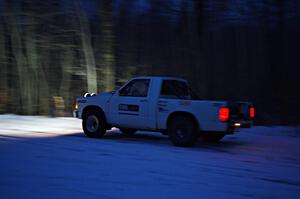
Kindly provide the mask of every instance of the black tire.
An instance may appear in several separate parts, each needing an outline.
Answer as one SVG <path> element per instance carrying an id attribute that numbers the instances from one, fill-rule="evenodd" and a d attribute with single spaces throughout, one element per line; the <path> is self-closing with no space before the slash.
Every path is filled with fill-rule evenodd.
<path id="1" fill-rule="evenodd" d="M 178 115 L 171 119 L 168 126 L 168 131 L 169 137 L 171 141 L 175 146 L 186 147 L 194 145 L 197 140 L 198 130 L 197 124 L 195 122 L 192 117 L 184 115 Z"/>
<path id="2" fill-rule="evenodd" d="M 120 128 L 120 131 L 124 134 L 129 135 L 131 135 L 135 134 L 137 130 L 133 129 L 124 128 Z"/>
<path id="3" fill-rule="evenodd" d="M 82 122 L 82 127 L 86 136 L 92 138 L 97 138 L 101 137 L 105 134 L 106 130 L 106 124 L 105 119 L 102 113 L 98 111 L 94 110 L 90 110 L 86 113 L 84 114 Z"/>
<path id="4" fill-rule="evenodd" d="M 211 142 L 218 142 L 226 135 L 224 134 L 210 134 L 212 135 L 208 134 L 203 135 L 201 136 L 204 141 Z"/>

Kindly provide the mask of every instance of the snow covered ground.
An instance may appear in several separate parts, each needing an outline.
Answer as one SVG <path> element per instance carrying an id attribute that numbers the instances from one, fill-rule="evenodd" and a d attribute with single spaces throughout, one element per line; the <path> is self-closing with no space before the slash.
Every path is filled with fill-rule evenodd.
<path id="1" fill-rule="evenodd" d="M 158 133 L 140 132 L 132 136 L 124 136 L 117 130 L 112 130 L 102 139 L 90 139 L 84 136 L 81 129 L 81 120 L 70 118 L 52 118 L 37 116 L 0 115 L 0 199 L 13 198 L 120 198 L 225 198 L 231 199 L 240 198 L 257 198 L 300 199 L 300 127 L 255 127 L 251 129 L 244 129 L 234 135 L 228 136 L 221 142 L 216 144 L 199 142 L 194 148 L 182 148 L 174 147 L 169 141 L 167 137 Z"/>

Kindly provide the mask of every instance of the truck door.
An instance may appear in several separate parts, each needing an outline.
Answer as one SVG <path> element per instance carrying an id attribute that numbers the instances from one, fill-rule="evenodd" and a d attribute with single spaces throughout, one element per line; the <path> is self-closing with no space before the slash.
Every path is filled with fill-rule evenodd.
<path id="1" fill-rule="evenodd" d="M 128 83 L 111 98 L 110 107 L 111 119 L 111 123 L 117 126 L 133 128 L 143 128 L 147 127 L 147 122 L 149 111 L 148 95 L 150 84 L 150 79 L 134 79 Z"/>

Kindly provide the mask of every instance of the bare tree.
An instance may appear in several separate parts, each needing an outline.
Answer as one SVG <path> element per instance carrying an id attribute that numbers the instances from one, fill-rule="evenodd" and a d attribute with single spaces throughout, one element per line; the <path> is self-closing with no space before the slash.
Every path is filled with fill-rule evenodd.
<path id="1" fill-rule="evenodd" d="M 19 95 L 15 97 L 20 97 L 20 112 L 27 114 L 31 114 L 32 107 L 31 90 L 32 86 L 31 82 L 32 78 L 30 78 L 30 71 L 28 70 L 26 56 L 23 51 L 24 46 L 22 40 L 22 34 L 20 31 L 20 27 L 18 17 L 18 15 L 14 14 L 16 15 L 10 15 L 9 17 L 9 21 L 10 27 L 9 25 L 11 39 L 11 43 L 12 53 L 15 59 L 16 67 L 17 65 L 18 83 L 18 87 Z M 14 10 L 16 14 L 19 10 L 17 9 L 18 5 L 13 5 L 15 9 Z"/>
<path id="2" fill-rule="evenodd" d="M 70 95 L 71 78 L 72 72 L 72 68 L 74 57 L 72 49 L 68 47 L 65 47 L 65 51 L 62 54 L 62 66 L 63 66 L 61 71 L 62 75 L 62 79 L 59 94 L 60 92 L 60 96 L 64 96 L 63 97 L 66 103 L 67 102 L 69 101 Z M 68 103 L 67 103 L 66 104 L 66 105 L 68 109 Z"/>
<path id="3" fill-rule="evenodd" d="M 104 75 L 103 80 L 105 90 L 113 90 L 115 85 L 115 70 L 114 63 L 115 65 L 114 44 L 113 24 L 112 17 L 112 1 L 110 0 L 104 0 L 102 1 L 101 2 L 100 9 L 101 9 L 100 13 L 101 21 L 101 58 L 100 63 L 101 61 L 101 67 L 104 71 L 103 72 Z"/>
<path id="4" fill-rule="evenodd" d="M 94 51 L 92 46 L 91 39 L 90 27 L 88 19 L 86 15 L 81 9 L 81 4 L 80 0 L 75 0 L 76 12 L 79 20 L 79 24 L 81 39 L 84 55 L 86 66 L 86 72 L 87 84 L 88 92 L 97 92 L 97 76 L 95 60 Z"/>
<path id="5" fill-rule="evenodd" d="M 4 112 L 6 108 L 8 99 L 8 77 L 7 79 L 8 74 L 7 59 L 7 55 L 5 41 L 5 36 L 3 19 L 1 17 L 0 22 L 0 72 L 1 76 L 0 77 L 0 112 Z"/>

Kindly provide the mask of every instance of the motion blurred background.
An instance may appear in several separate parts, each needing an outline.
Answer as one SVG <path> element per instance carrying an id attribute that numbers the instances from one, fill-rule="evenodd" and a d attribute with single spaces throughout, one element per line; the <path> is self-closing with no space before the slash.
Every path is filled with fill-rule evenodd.
<path id="1" fill-rule="evenodd" d="M 75 99 L 87 92 L 97 93 L 114 89 L 118 85 L 135 76 L 146 75 L 156 75 L 179 76 L 187 79 L 203 99 L 232 100 L 249 100 L 254 102 L 257 112 L 256 124 L 299 124 L 300 86 L 300 0 L 129 0 L 0 0 L 0 113 L 10 113 L 36 115 L 71 116 Z"/>

